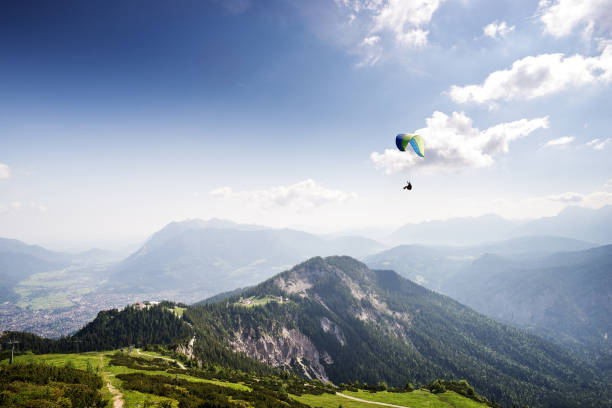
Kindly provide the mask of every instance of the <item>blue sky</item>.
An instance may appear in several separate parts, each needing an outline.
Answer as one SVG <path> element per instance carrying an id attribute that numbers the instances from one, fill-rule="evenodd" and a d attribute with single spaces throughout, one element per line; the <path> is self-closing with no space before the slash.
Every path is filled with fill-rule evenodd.
<path id="1" fill-rule="evenodd" d="M 172 220 L 219 217 L 258 224 L 330 232 L 368 227 L 396 228 L 407 222 L 494 213 L 510 218 L 530 218 L 555 214 L 568 204 L 596 207 L 612 203 L 612 145 L 609 108 L 612 102 L 612 0 L 489 1 L 471 0 L 268 0 L 195 1 L 15 2 L 0 7 L 0 235 L 57 247 L 117 246 L 141 240 Z M 425 137 L 426 159 L 394 151 L 394 134 L 418 131 Z M 415 185 L 410 194 L 400 189 L 407 178 Z"/>

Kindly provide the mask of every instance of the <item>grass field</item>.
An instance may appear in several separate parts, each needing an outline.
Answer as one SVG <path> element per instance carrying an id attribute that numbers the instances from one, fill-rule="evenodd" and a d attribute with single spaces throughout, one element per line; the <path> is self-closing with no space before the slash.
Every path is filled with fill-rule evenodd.
<path id="1" fill-rule="evenodd" d="M 252 297 L 243 299 L 233 304 L 240 306 L 247 307 L 251 307 L 262 306 L 267 304 L 271 302 L 279 302 L 278 298 L 274 296 L 265 296 L 267 297 L 258 298 Z M 284 299 L 281 303 L 286 302 L 289 300 Z"/>
<path id="2" fill-rule="evenodd" d="M 205 382 L 236 389 L 250 391 L 250 388 L 242 384 L 214 380 L 202 379 L 183 374 L 171 374 L 164 371 L 144 371 L 133 369 L 123 366 L 109 366 L 110 358 L 114 351 L 109 352 L 93 352 L 74 354 L 53 354 L 37 355 L 29 354 L 15 357 L 15 363 L 43 363 L 59 366 L 71 365 L 75 368 L 85 370 L 89 368 L 104 378 L 105 386 L 102 390 L 104 397 L 110 400 L 112 395 L 105 385 L 109 380 L 113 386 L 122 392 L 124 403 L 124 408 L 136 408 L 145 406 L 145 403 L 150 403 L 154 406 L 169 398 L 123 389 L 121 380 L 115 375 L 126 373 L 145 373 L 149 375 L 163 375 L 195 382 Z M 146 352 L 149 356 L 134 351 L 131 355 L 142 358 L 151 359 L 163 356 L 153 352 Z M 174 408 L 178 408 L 178 401 L 171 400 Z M 7 365 L 9 360 L 2 360 L 0 365 Z M 109 401 L 108 408 L 112 408 L 112 401 Z"/>
<path id="3" fill-rule="evenodd" d="M 440 394 L 433 394 L 425 390 L 418 390 L 408 393 L 391 393 L 386 391 L 373 393 L 361 390 L 358 392 L 353 392 L 347 391 L 343 394 L 366 400 L 413 407 L 416 406 L 426 406 L 434 408 L 447 408 L 451 407 L 458 408 L 483 408 L 485 405 L 466 398 L 454 392 L 450 391 Z"/>
<path id="4" fill-rule="evenodd" d="M 413 408 L 483 408 L 488 407 L 484 404 L 478 403 L 455 393 L 450 391 L 440 394 L 433 394 L 428 391 L 422 390 L 418 390 L 408 393 L 398 393 L 380 392 L 372 393 L 360 390 L 359 392 L 353 392 L 345 391 L 343 394 L 369 401 L 378 402 Z M 330 408 L 337 408 L 341 405 L 344 408 L 374 408 L 378 405 L 364 402 L 355 401 L 336 395 L 325 394 L 321 395 L 305 395 L 293 397 L 297 400 L 313 407 Z"/>
<path id="5" fill-rule="evenodd" d="M 37 273 L 22 281 L 15 287 L 14 291 L 19 295 L 19 299 L 16 304 L 19 307 L 34 310 L 50 310 L 73 306 L 78 299 L 82 296 L 93 291 L 96 287 L 100 285 L 100 281 L 91 270 L 77 267 L 69 267 L 65 269 L 53 271 Z"/>
<path id="6" fill-rule="evenodd" d="M 180 318 L 183 314 L 186 309 L 186 308 L 176 306 L 172 309 L 170 309 L 176 316 Z"/>

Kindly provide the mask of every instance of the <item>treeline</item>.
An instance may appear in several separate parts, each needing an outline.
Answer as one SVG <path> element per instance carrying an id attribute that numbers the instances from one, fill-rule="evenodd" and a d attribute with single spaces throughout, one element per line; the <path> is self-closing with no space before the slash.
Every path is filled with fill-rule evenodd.
<path id="1" fill-rule="evenodd" d="M 88 324 L 70 339 L 80 341 L 79 348 L 83 350 L 109 350 L 130 345 L 140 347 L 149 344 L 167 344 L 188 339 L 192 333 L 191 327 L 170 311 L 164 303 L 144 310 L 138 310 L 135 306 L 130 306 L 120 311 L 116 309 L 99 312 L 95 320 Z"/>
<path id="2" fill-rule="evenodd" d="M 69 367 L 59 367 L 41 364 L 18 364 L 0 367 L 0 406 L 5 407 L 26 408 L 39 407 L 58 408 L 73 407 L 71 408 L 105 407 L 108 402 L 101 397 L 100 389 L 103 384 L 101 378 L 95 374 Z"/>

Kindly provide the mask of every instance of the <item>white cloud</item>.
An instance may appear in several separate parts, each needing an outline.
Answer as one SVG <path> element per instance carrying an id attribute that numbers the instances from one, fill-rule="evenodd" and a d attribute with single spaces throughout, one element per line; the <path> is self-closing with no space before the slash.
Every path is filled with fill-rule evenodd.
<path id="1" fill-rule="evenodd" d="M 497 20 L 483 27 L 483 31 L 484 35 L 494 39 L 500 38 L 504 38 L 511 32 L 515 30 L 515 26 L 508 26 L 504 20 L 499 24 Z"/>
<path id="2" fill-rule="evenodd" d="M 390 48 L 391 44 L 401 48 L 422 48 L 428 44 L 429 26 L 433 15 L 444 0 L 334 0 L 345 20 L 339 24 L 339 30 L 350 38 L 348 42 L 354 53 L 362 57 L 362 61 L 357 65 L 373 65 L 381 59 L 384 50 Z"/>
<path id="3" fill-rule="evenodd" d="M 483 131 L 473 127 L 472 120 L 463 113 L 455 112 L 450 116 L 436 110 L 426 121 L 427 127 L 414 131 L 425 139 L 425 159 L 419 157 L 411 152 L 402 152 L 396 149 L 388 149 L 383 153 L 373 152 L 370 157 L 376 166 L 385 170 L 388 174 L 416 167 L 427 168 L 433 170 L 475 168 L 487 167 L 494 163 L 493 155 L 503 152 L 508 152 L 510 142 L 528 135 L 538 129 L 548 128 L 548 117 L 543 117 L 530 120 L 526 119 L 498 124 Z"/>
<path id="4" fill-rule="evenodd" d="M 547 147 L 554 147 L 563 146 L 568 144 L 572 142 L 575 138 L 576 137 L 572 137 L 566 136 L 567 137 L 562 137 L 548 141 L 544 146 Z"/>
<path id="5" fill-rule="evenodd" d="M 0 163 L 0 179 L 6 179 L 10 178 L 11 174 L 10 168 L 6 164 Z"/>
<path id="6" fill-rule="evenodd" d="M 378 33 L 387 31 L 392 33 L 396 42 L 400 45 L 405 46 L 421 47 L 427 44 L 428 31 L 424 29 L 428 26 L 434 13 L 439 7 L 441 0 L 389 0 L 379 9 L 373 19 L 374 26 L 372 32 Z"/>
<path id="7" fill-rule="evenodd" d="M 592 57 L 585 57 L 581 55 L 566 57 L 562 54 L 543 54 L 536 56 L 529 56 L 514 62 L 511 69 L 492 72 L 481 85 L 452 86 L 449 91 L 450 96 L 455 102 L 462 103 L 472 102 L 479 103 L 490 103 L 500 100 L 508 100 L 531 99 L 555 93 L 570 88 L 590 84 L 607 84 L 612 82 L 612 43 L 604 47 L 600 56 Z"/>
<path id="8" fill-rule="evenodd" d="M 364 39 L 361 44 L 361 45 L 366 46 L 370 46 L 374 45 L 380 41 L 380 37 L 378 36 L 372 36 L 364 38 Z"/>
<path id="9" fill-rule="evenodd" d="M 379 61 L 382 56 L 383 48 L 379 45 L 381 38 L 378 36 L 371 36 L 365 38 L 360 45 L 360 52 L 362 55 L 362 60 L 356 65 L 361 66 L 370 65 L 375 65 Z"/>
<path id="10" fill-rule="evenodd" d="M 216 197 L 224 199 L 238 199 L 249 204 L 254 204 L 263 208 L 278 207 L 288 207 L 299 210 L 306 210 L 321 206 L 330 203 L 340 203 L 357 197 L 356 193 L 350 193 L 339 190 L 327 189 L 312 179 L 308 179 L 288 186 L 278 186 L 267 189 L 257 190 L 252 190 L 234 191 L 229 187 L 222 187 L 210 191 L 210 194 Z"/>
<path id="11" fill-rule="evenodd" d="M 593 32 L 606 33 L 612 31 L 612 0 L 540 0 L 539 7 L 540 21 L 545 25 L 545 31 L 556 37 L 561 37 L 569 35 L 576 28 L 581 28 L 583 36 L 588 39 L 592 36 Z"/>
<path id="12" fill-rule="evenodd" d="M 592 148 L 595 150 L 603 150 L 612 140 L 611 138 L 602 139 L 598 138 L 596 138 L 586 143 L 587 146 Z"/>

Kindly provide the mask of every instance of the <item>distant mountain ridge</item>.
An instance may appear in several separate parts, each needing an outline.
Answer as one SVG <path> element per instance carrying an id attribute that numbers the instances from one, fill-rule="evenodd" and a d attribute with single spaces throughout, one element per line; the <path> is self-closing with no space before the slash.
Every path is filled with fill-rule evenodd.
<path id="1" fill-rule="evenodd" d="M 579 251 L 562 252 L 526 262 L 497 255 L 484 255 L 473 262 L 468 268 L 449 279 L 443 287 L 443 292 L 480 312 L 499 320 L 529 328 L 540 335 L 579 353 L 612 374 L 612 279 L 612 245 Z"/>
<path id="2" fill-rule="evenodd" d="M 556 216 L 539 218 L 532 220 L 509 220 L 494 214 L 490 214 L 474 217 L 451 218 L 447 220 L 439 220 L 405 225 L 399 228 L 383 241 L 393 245 L 418 243 L 423 244 L 436 244 L 471 245 L 483 243 L 489 241 L 499 241 L 522 236 L 545 235 L 563 237 L 592 242 L 602 245 L 612 243 L 612 206 L 608 205 L 597 209 L 592 209 L 572 206 L 564 209 Z"/>
<path id="3" fill-rule="evenodd" d="M 36 245 L 29 245 L 17 240 L 12 239 L 0 238 L 0 301 L 4 302 L 15 299 L 16 295 L 13 291 L 14 287 L 19 281 L 23 280 L 36 273 L 49 271 L 55 269 L 61 268 L 69 264 L 70 260 L 70 255 L 48 250 Z"/>
<path id="4" fill-rule="evenodd" d="M 365 262 L 372 268 L 387 268 L 396 270 L 401 275 L 459 301 L 492 318 L 526 328 L 595 362 L 612 373 L 612 343 L 608 338 L 612 329 L 612 300 L 612 245 L 597 247 L 590 243 L 566 238 L 552 237 L 522 237 L 494 243 L 471 246 L 442 246 L 402 245 L 365 258 Z"/>
<path id="5" fill-rule="evenodd" d="M 597 246 L 596 244 L 568 238 L 548 236 L 527 236 L 500 241 L 471 245 L 425 245 L 421 244 L 405 245 L 400 245 L 365 258 L 364 261 L 372 268 L 386 268 L 395 270 L 401 275 L 429 288 L 444 293 L 446 283 L 457 274 L 470 267 L 473 261 L 486 254 L 494 254 L 507 257 L 511 259 L 534 260 L 544 256 L 563 251 L 583 250 Z"/>
<path id="6" fill-rule="evenodd" d="M 237 224 L 227 221 L 214 219 L 209 221 L 193 220 L 171 223 L 153 235 L 142 247 L 111 270 L 111 285 L 120 290 L 124 288 L 153 291 L 169 288 L 185 290 L 201 294 L 201 298 L 257 283 L 311 256 L 318 254 L 347 254 L 360 257 L 385 249 L 384 245 L 370 239 L 359 237 L 348 237 L 328 238 L 290 229 L 272 229 L 258 226 Z"/>

